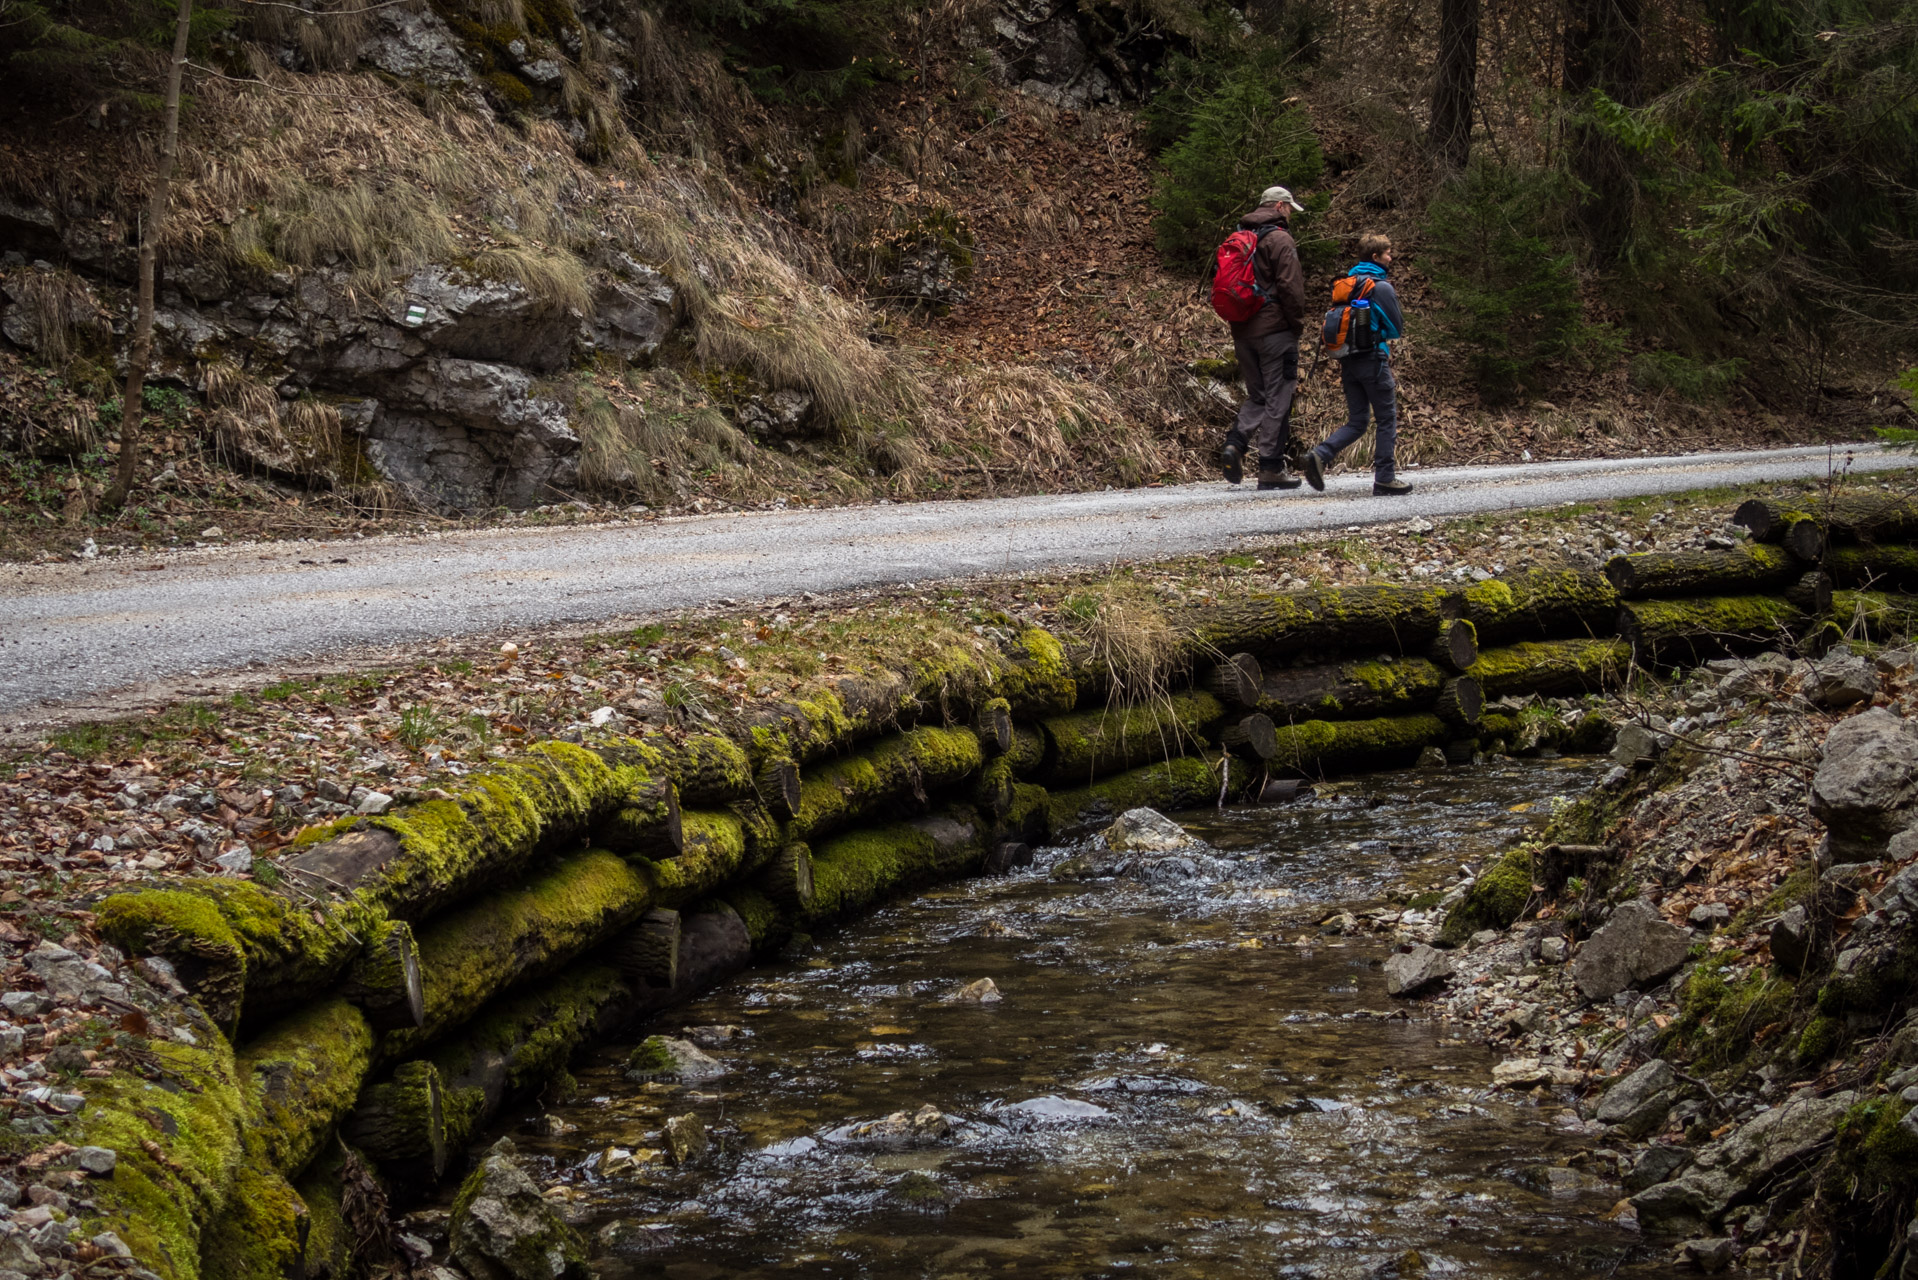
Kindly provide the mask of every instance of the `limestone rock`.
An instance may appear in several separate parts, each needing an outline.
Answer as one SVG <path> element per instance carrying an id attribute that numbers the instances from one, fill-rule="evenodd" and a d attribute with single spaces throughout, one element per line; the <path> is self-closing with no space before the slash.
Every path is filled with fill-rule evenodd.
<path id="1" fill-rule="evenodd" d="M 625 1064 L 625 1079 L 638 1083 L 657 1081 L 695 1083 L 718 1078 L 728 1073 L 727 1067 L 688 1040 L 655 1035 L 647 1038 L 629 1056 Z"/>
<path id="2" fill-rule="evenodd" d="M 1733 1205 L 1759 1198 L 1774 1179 L 1800 1171 L 1832 1140 L 1838 1121 L 1857 1096 L 1847 1090 L 1824 1098 L 1798 1097 L 1759 1115 L 1699 1151 L 1691 1169 L 1677 1178 L 1647 1188 L 1632 1198 L 1641 1220 L 1648 1229 L 1680 1231 L 1715 1222 Z"/>
<path id="3" fill-rule="evenodd" d="M 650 357 L 673 328 L 676 292 L 658 271 L 621 257 L 631 279 L 611 279 L 602 283 L 595 297 L 594 313 L 578 338 L 581 347 L 618 356 L 629 361 Z"/>
<path id="4" fill-rule="evenodd" d="M 1124 813 L 1103 832 L 1108 848 L 1114 851 L 1149 853 L 1167 853 L 1198 847 L 1201 843 L 1173 821 L 1150 808 L 1137 808 Z"/>
<path id="5" fill-rule="evenodd" d="M 1826 737 L 1824 756 L 1812 782 L 1811 810 L 1830 829 L 1832 857 L 1844 863 L 1882 857 L 1889 839 L 1918 819 L 1918 726 L 1877 707 L 1839 723 Z"/>
<path id="6" fill-rule="evenodd" d="M 475 1280 L 586 1280 L 586 1243 L 559 1218 L 538 1187 L 515 1161 L 510 1143 L 504 1141 L 493 1148 L 462 1187 L 452 1211 L 450 1260 Z"/>
<path id="7" fill-rule="evenodd" d="M 1619 726 L 1611 756 L 1615 764 L 1628 767 L 1642 760 L 1654 759 L 1659 753 L 1662 745 L 1659 735 L 1642 725 L 1629 723 Z"/>
<path id="8" fill-rule="evenodd" d="M 817 433 L 810 430 L 814 419 L 814 401 L 811 395 L 796 390 L 782 389 L 767 394 L 751 396 L 737 408 L 736 414 L 740 427 L 753 432 L 791 438 Z"/>
<path id="9" fill-rule="evenodd" d="M 1774 962 L 1785 972 L 1795 974 L 1802 973 L 1810 958 L 1813 945 L 1813 933 L 1808 913 L 1802 905 L 1795 905 L 1786 911 L 1774 922 L 1770 935 L 1770 948 Z"/>
<path id="10" fill-rule="evenodd" d="M 1410 996 L 1450 976 L 1453 971 L 1451 960 L 1447 954 L 1428 945 L 1420 944 L 1408 952 L 1395 953 L 1385 961 L 1384 970 L 1387 992 L 1393 996 Z"/>
<path id="11" fill-rule="evenodd" d="M 1820 707 L 1835 710 L 1869 701 L 1880 689 L 1879 675 L 1864 658 L 1848 654 L 1814 666 L 1804 679 L 1801 690 L 1807 700 Z"/>
<path id="12" fill-rule="evenodd" d="M 1664 922 L 1650 903 L 1638 898 L 1620 905 L 1608 921 L 1583 944 L 1572 964 L 1572 977 L 1581 994 L 1592 1000 L 1607 999 L 1621 990 L 1652 984 L 1675 972 L 1684 962 L 1691 941 L 1687 931 Z"/>
<path id="13" fill-rule="evenodd" d="M 1673 1067 L 1662 1059 L 1653 1059 L 1611 1086 L 1602 1098 L 1594 1114 L 1598 1122 L 1616 1127 L 1627 1137 L 1640 1138 L 1656 1130 L 1663 1122 L 1676 1098 L 1677 1077 Z"/>
<path id="14" fill-rule="evenodd" d="M 985 1004 L 1000 1002 L 1003 998 L 993 979 L 989 977 L 979 979 L 963 987 L 955 997 L 961 1001 Z"/>
<path id="15" fill-rule="evenodd" d="M 376 9 L 371 31 L 358 48 L 358 58 L 401 80 L 421 83 L 436 88 L 472 85 L 473 76 L 464 59 L 461 46 L 446 23 L 432 9 L 398 6 Z"/>
<path id="16" fill-rule="evenodd" d="M 671 1118 L 664 1124 L 664 1137 L 668 1151 L 674 1163 L 682 1165 L 698 1159 L 707 1153 L 710 1145 L 705 1126 L 696 1114 L 690 1113 Z"/>

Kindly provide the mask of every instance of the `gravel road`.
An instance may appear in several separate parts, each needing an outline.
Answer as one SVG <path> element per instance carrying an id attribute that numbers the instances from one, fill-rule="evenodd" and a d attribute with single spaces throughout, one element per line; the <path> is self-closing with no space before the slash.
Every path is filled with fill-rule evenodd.
<path id="1" fill-rule="evenodd" d="M 688 607 L 774 596 L 1141 559 L 1233 547 L 1249 539 L 1391 522 L 1826 475 L 1832 465 L 1867 470 L 1918 466 L 1912 455 L 1862 446 L 1412 471 L 1418 492 L 1407 498 L 1373 499 L 1366 476 L 1335 477 L 1326 492 L 1261 493 L 1221 482 L 1098 493 L 667 519 L 639 524 L 398 537 L 329 543 L 272 543 L 117 560 L 0 569 L 11 588 L 0 602 L 0 712 L 15 722 L 52 703 L 87 703 L 142 684 L 254 667 L 296 664 L 437 638 L 642 616 Z"/>

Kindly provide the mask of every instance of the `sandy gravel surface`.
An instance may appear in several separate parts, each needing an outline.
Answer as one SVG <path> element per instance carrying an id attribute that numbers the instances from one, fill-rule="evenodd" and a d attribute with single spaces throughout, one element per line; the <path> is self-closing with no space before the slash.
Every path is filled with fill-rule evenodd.
<path id="1" fill-rule="evenodd" d="M 1915 457 L 1863 445 L 1837 451 L 1821 447 L 1775 451 L 1414 471 L 1418 492 L 1406 499 L 1373 499 L 1366 476 L 1334 477 L 1329 492 L 1261 493 L 1221 482 L 1101 493 L 670 519 L 621 525 L 312 543 L 277 543 L 8 569 L 0 610 L 0 711 L 15 721 L 41 704 L 93 700 L 146 682 L 205 678 L 253 666 L 307 663 L 441 637 L 618 619 L 759 597 L 1122 561 L 1228 548 L 1248 540 L 1405 520 L 1824 476 L 1833 467 L 1872 470 L 1918 466 Z"/>

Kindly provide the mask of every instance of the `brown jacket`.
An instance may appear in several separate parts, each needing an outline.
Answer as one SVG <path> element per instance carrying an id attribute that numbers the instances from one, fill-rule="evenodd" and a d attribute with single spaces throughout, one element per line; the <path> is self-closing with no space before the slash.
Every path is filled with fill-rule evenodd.
<path id="1" fill-rule="evenodd" d="M 1306 305 L 1301 264 L 1295 243 L 1288 230 L 1287 212 L 1278 205 L 1262 205 L 1240 218 L 1239 229 L 1256 229 L 1274 223 L 1280 228 L 1260 237 L 1254 261 L 1255 280 L 1265 292 L 1268 301 L 1249 320 L 1233 323 L 1230 328 L 1235 339 L 1258 337 L 1282 330 L 1302 335 L 1306 324 Z"/>

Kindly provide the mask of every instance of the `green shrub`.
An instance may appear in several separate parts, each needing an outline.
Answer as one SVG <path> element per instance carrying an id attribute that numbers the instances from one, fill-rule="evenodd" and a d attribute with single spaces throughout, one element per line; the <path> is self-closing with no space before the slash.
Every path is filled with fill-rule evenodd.
<path id="1" fill-rule="evenodd" d="M 1548 364 L 1575 351 L 1586 337 L 1572 255 L 1552 229 L 1562 226 L 1567 200 L 1561 179 L 1549 172 L 1502 165 L 1480 159 L 1442 188 L 1427 211 L 1425 267 L 1448 305 L 1441 323 L 1462 355 L 1482 393 L 1497 400 L 1541 384 Z"/>
<path id="2" fill-rule="evenodd" d="M 1163 170 L 1153 200 L 1155 242 L 1169 265 L 1196 267 L 1203 265 L 1264 188 L 1278 183 L 1297 191 L 1318 179 L 1323 169 L 1323 153 L 1303 111 L 1280 105 L 1272 80 L 1248 66 L 1232 73 L 1196 106 L 1183 137 L 1163 154 Z"/>
<path id="3" fill-rule="evenodd" d="M 1667 351 L 1643 353 L 1633 358 L 1629 371 L 1630 382 L 1636 390 L 1655 393 L 1670 392 L 1689 402 L 1703 404 L 1721 401 L 1741 374 L 1744 362 L 1737 359 L 1706 361 Z"/>

